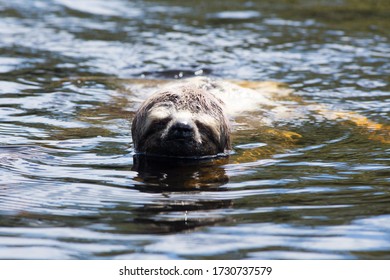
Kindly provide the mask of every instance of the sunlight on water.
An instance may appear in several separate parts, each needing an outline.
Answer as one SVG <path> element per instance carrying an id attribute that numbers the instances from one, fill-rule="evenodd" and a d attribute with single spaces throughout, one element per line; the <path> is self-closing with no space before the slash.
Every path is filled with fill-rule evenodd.
<path id="1" fill-rule="evenodd" d="M 40 1 L 0 1 L 0 259 L 321 259 L 390 259 L 390 253 L 390 172 L 389 125 L 390 121 L 388 5 L 383 0 L 372 6 L 372 1 L 329 1 L 319 6 L 304 0 L 305 5 L 298 5 L 293 1 L 225 1 L 223 5 L 205 0 L 195 7 L 184 1 L 77 1 L 62 0 Z M 168 80 L 195 76 L 202 75 L 232 80 L 279 81 L 294 91 L 275 100 L 279 106 L 275 109 L 263 108 L 251 114 L 243 114 L 234 120 L 233 151 L 229 158 L 220 158 L 199 162 L 157 162 L 134 157 L 130 129 L 132 117 L 140 101 Z M 327 112 L 343 111 L 344 121 Z"/>

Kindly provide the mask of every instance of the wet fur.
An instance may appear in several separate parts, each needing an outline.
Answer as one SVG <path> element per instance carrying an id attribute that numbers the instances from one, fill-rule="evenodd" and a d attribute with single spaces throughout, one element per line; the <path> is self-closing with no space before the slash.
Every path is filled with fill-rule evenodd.
<path id="1" fill-rule="evenodd" d="M 136 112 L 132 125 L 132 134 L 134 145 L 136 152 L 148 155 L 154 155 L 178 157 L 204 157 L 227 153 L 231 149 L 230 138 L 230 124 L 225 112 L 225 105 L 223 101 L 210 92 L 205 88 L 205 84 L 200 84 L 189 82 L 166 87 L 160 90 L 146 100 Z M 190 138 L 182 140 L 172 139 L 170 129 L 179 122 L 185 123 L 194 130 Z"/>

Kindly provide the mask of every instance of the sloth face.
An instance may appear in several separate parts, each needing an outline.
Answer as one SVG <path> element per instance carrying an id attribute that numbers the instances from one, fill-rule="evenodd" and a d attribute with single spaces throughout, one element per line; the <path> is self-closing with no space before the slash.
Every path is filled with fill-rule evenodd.
<path id="1" fill-rule="evenodd" d="M 208 92 L 198 88 L 180 86 L 154 95 L 144 102 L 136 113 L 132 126 L 132 133 L 135 150 L 139 153 L 143 153 L 149 155 L 155 155 L 177 157 L 198 157 L 211 156 L 227 152 L 230 148 L 230 129 L 229 124 L 224 112 L 223 102 Z"/>

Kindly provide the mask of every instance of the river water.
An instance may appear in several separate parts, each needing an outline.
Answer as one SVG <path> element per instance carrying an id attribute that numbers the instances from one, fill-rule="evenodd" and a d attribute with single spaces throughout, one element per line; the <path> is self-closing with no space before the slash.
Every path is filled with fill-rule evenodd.
<path id="1" fill-rule="evenodd" d="M 186 1 L 64 0 L 10 1 L 0 0 L 0 259 L 390 259 L 390 159 L 389 134 L 390 114 L 390 6 L 388 1 L 305 1 Z M 135 108 L 130 88 L 137 83 L 131 79 L 176 79 L 200 74 L 218 78 L 242 80 L 270 80 L 286 83 L 305 104 L 323 104 L 333 109 L 355 112 L 385 126 L 375 132 L 346 122 L 323 120 L 316 118 L 279 124 L 281 128 L 304 135 L 296 144 L 262 138 L 261 131 L 244 131 L 233 135 L 234 153 L 227 159 L 194 163 L 167 164 L 138 162 L 133 156 L 130 127 Z"/>

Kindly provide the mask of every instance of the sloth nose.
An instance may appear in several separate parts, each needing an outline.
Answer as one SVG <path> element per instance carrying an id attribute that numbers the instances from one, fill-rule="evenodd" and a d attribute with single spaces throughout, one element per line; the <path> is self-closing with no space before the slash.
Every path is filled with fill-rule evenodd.
<path id="1" fill-rule="evenodd" d="M 169 131 L 168 137 L 171 139 L 185 139 L 192 138 L 194 133 L 194 130 L 192 126 L 186 122 L 175 122 L 171 127 Z"/>

